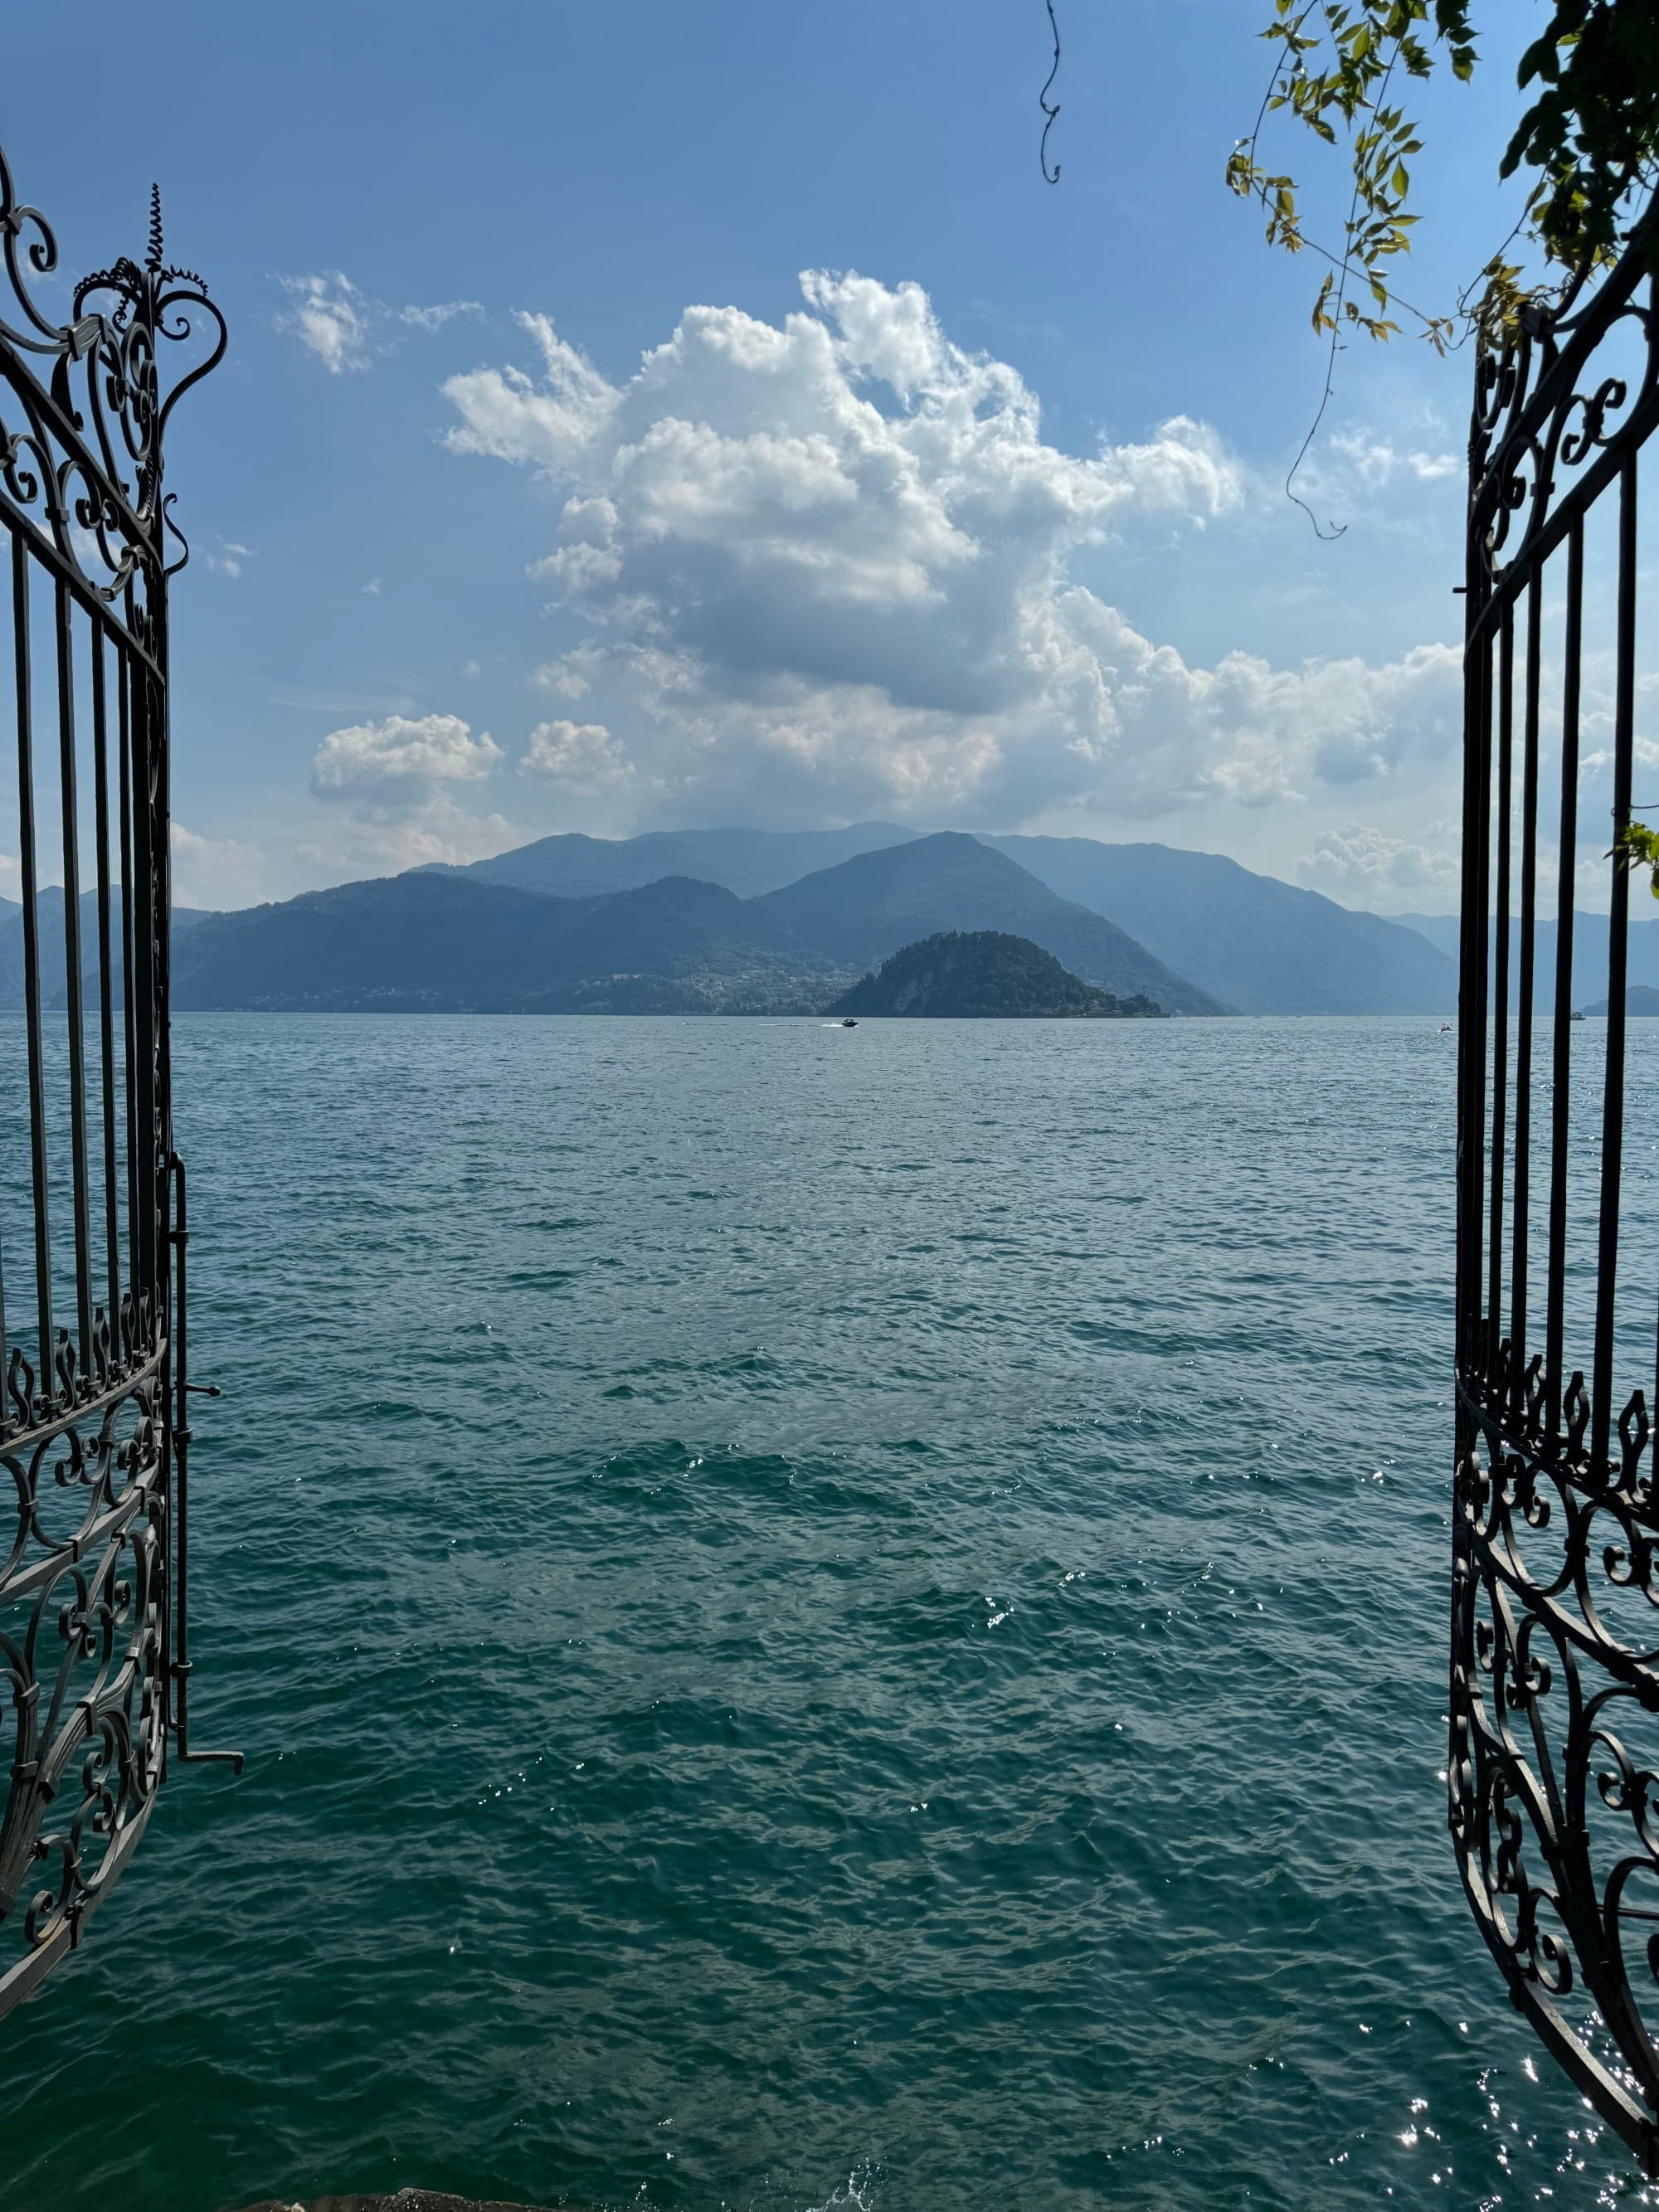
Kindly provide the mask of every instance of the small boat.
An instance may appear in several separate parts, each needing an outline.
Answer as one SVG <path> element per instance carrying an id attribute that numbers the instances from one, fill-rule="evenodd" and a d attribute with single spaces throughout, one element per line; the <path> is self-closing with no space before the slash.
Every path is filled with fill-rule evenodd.
<path id="1" fill-rule="evenodd" d="M 1574 1010 L 1571 1018 L 1573 1022 L 1583 1022 L 1586 1020 L 1587 1017 L 1583 1010 Z"/>
<path id="2" fill-rule="evenodd" d="M 1453 1024 L 1448 1021 L 1441 1024 L 1439 1033 L 1443 1035 L 1453 1033 Z"/>
<path id="3" fill-rule="evenodd" d="M 855 1018 L 848 1017 L 843 1018 L 840 1025 L 845 1029 L 850 1029 L 858 1026 Z"/>

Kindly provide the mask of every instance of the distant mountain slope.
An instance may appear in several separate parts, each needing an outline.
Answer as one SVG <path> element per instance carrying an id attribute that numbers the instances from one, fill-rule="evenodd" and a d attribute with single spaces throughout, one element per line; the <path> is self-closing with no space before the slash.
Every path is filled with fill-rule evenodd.
<path id="1" fill-rule="evenodd" d="M 999 927 L 1030 939 L 1086 981 L 1125 999 L 1141 993 L 1169 1011 L 1223 1011 L 1102 917 L 1060 900 L 1014 863 L 969 837 L 948 833 L 860 855 L 780 890 L 747 900 L 708 883 L 676 877 L 604 896 L 570 899 L 480 881 L 465 871 L 418 871 L 201 919 L 175 939 L 173 995 L 180 1009 L 238 1008 L 295 1011 L 779 1012 L 818 1008 L 868 965 L 909 941 L 942 929 Z"/>
<path id="2" fill-rule="evenodd" d="M 447 1010 L 505 1005 L 532 990 L 544 988 L 559 946 L 572 927 L 573 904 L 441 872 L 422 872 L 352 884 L 283 902 L 216 915 L 198 925 L 175 950 L 173 1000 L 181 1009 L 361 1011 Z"/>
<path id="3" fill-rule="evenodd" d="M 594 901 L 558 903 L 572 907 L 564 935 L 548 962 L 549 987 L 523 1000 L 523 1011 L 537 1012 L 809 1012 L 847 978 L 849 965 L 798 941 L 754 900 L 744 901 L 718 885 L 683 878 L 670 878 Z"/>
<path id="4" fill-rule="evenodd" d="M 356 884 L 199 922 L 175 949 L 174 1002 L 182 1009 L 238 1008 L 271 1011 L 717 1011 L 734 1002 L 763 1012 L 782 1006 L 805 1012 L 846 980 L 848 970 L 807 949 L 778 946 L 775 930 L 735 896 L 716 886 L 677 878 L 603 899 L 568 900 L 473 881 L 463 872 L 422 871 Z"/>
<path id="5" fill-rule="evenodd" d="M 971 836 L 945 832 L 860 855 L 755 901 L 803 942 L 860 966 L 868 966 L 908 942 L 945 930 L 999 930 L 1031 939 L 1084 980 L 1122 998 L 1145 994 L 1170 1012 L 1214 1014 L 1232 1009 L 1173 971 L 1121 927 L 1085 908 L 1060 899 L 1017 862 Z"/>
<path id="6" fill-rule="evenodd" d="M 36 905 L 39 935 L 40 998 L 43 1009 L 58 1010 L 66 1005 L 64 889 L 51 885 L 39 892 Z M 0 899 L 0 1010 L 21 1008 L 25 1003 L 23 906 L 16 902 Z M 79 905 L 84 1004 L 89 1008 L 100 1003 L 98 955 L 98 904 L 95 889 L 82 891 Z M 121 899 L 118 890 L 112 899 L 112 939 L 114 958 L 112 981 L 112 1004 L 123 1001 L 120 947 Z M 172 912 L 175 940 L 207 917 L 203 910 L 177 908 Z"/>
<path id="7" fill-rule="evenodd" d="M 1575 1006 L 1607 996 L 1608 924 L 1607 914 L 1580 913 L 1575 915 L 1572 1000 Z M 1659 919 L 1644 919 L 1640 909 L 1652 902 L 1632 899 L 1627 939 L 1627 983 L 1659 988 Z M 1540 1013 L 1553 1012 L 1558 925 L 1550 918 L 1534 924 L 1534 1006 Z M 1413 915 L 1397 916 L 1398 921 L 1443 950 L 1453 963 L 1457 959 L 1460 925 L 1457 916 Z M 1510 927 L 1510 979 L 1511 1006 L 1518 981 L 1520 924 L 1512 917 Z"/>
<path id="8" fill-rule="evenodd" d="M 714 884 L 750 898 L 865 852 L 911 840 L 918 833 L 889 824 L 866 823 L 840 830 L 791 832 L 725 829 L 648 833 L 629 840 L 604 840 L 574 832 L 554 836 L 469 866 L 464 872 L 483 881 L 568 896 L 601 895 L 645 885 L 666 877 L 681 876 Z"/>
<path id="9" fill-rule="evenodd" d="M 984 839 L 1059 894 L 1110 919 L 1191 982 L 1249 1013 L 1449 1013 L 1456 1003 L 1456 972 L 1443 953 L 1426 949 L 1413 929 L 1340 907 L 1322 895 L 1247 871 L 1231 859 L 1152 844 L 1108 844 L 1084 838 L 1006 835 Z"/>
<path id="10" fill-rule="evenodd" d="M 1630 985 L 1626 993 L 1626 1012 L 1630 1018 L 1659 1018 L 1659 989 L 1649 985 Z M 1588 1017 L 1604 1017 L 1609 1012 L 1610 1000 L 1604 999 L 1583 1009 Z"/>
<path id="11" fill-rule="evenodd" d="M 1148 1000 L 1121 1000 L 1073 976 L 1049 954 L 1028 939 L 998 932 L 941 933 L 900 949 L 824 1010 L 832 1016 L 953 1018 L 1107 1018 L 1156 1014 L 1159 1010 Z"/>
<path id="12" fill-rule="evenodd" d="M 1392 918 L 1401 926 L 1411 928 L 1422 935 L 1455 963 L 1459 956 L 1460 919 L 1457 915 L 1438 916 L 1413 914 L 1401 914 Z"/>

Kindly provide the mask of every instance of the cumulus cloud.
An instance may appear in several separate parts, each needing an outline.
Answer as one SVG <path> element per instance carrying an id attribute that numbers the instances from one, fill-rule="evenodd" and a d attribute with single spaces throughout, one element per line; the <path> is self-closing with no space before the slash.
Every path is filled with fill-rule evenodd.
<path id="1" fill-rule="evenodd" d="M 538 367 L 484 367 L 448 380 L 452 448 L 531 469 L 565 495 L 556 540 L 538 568 L 557 601 L 586 619 L 591 635 L 537 672 L 548 690 L 600 709 L 641 780 L 669 809 L 737 805 L 776 814 L 884 810 L 915 818 L 1008 823 L 1055 806 L 1102 803 L 1144 815 L 1206 797 L 1255 805 L 1394 775 L 1409 754 L 1450 745 L 1459 710 L 1455 653 L 1429 646 L 1385 665 L 1316 659 L 1287 670 L 1241 653 L 1200 668 L 1146 637 L 1073 573 L 1089 550 L 1139 533 L 1198 530 L 1242 506 L 1243 474 L 1212 429 L 1177 415 L 1135 440 L 1075 456 L 1043 440 L 1037 400 L 1012 367 L 952 343 L 920 287 L 814 272 L 802 278 L 805 307 L 772 325 L 731 307 L 694 307 L 625 382 L 611 383 L 542 315 L 520 317 Z"/>
<path id="2" fill-rule="evenodd" d="M 341 271 L 326 274 L 285 276 L 279 279 L 292 305 L 276 318 L 276 328 L 291 332 L 332 374 L 368 369 L 369 362 L 369 320 L 372 311 L 357 289 Z"/>
<path id="3" fill-rule="evenodd" d="M 617 790 L 632 782 L 635 772 L 617 740 L 603 724 L 576 724 L 566 719 L 541 723 L 532 732 L 522 769 L 545 777 L 579 794 L 595 795 Z"/>
<path id="4" fill-rule="evenodd" d="M 475 735 L 466 720 L 434 713 L 416 719 L 396 714 L 330 732 L 313 754 L 311 788 L 325 809 L 295 843 L 298 860 L 326 878 L 389 872 L 434 862 L 457 865 L 493 854 L 524 842 L 526 832 L 497 813 L 478 816 L 464 805 L 459 793 L 489 775 L 504 757 L 487 732 Z"/>
<path id="5" fill-rule="evenodd" d="M 0 851 L 0 896 L 14 902 L 21 902 L 21 872 L 20 858 Z"/>
<path id="6" fill-rule="evenodd" d="M 245 562 L 254 556 L 253 549 L 233 541 L 219 540 L 205 551 L 206 564 L 210 569 L 234 579 L 240 577 Z"/>
<path id="7" fill-rule="evenodd" d="M 312 788 L 320 799 L 369 799 L 382 805 L 412 809 L 432 799 L 443 786 L 472 781 L 489 774 L 501 758 L 501 751 L 486 732 L 474 738 L 469 724 L 456 716 L 433 714 L 414 720 L 394 714 L 382 720 L 344 727 L 328 733 L 313 757 Z"/>
<path id="8" fill-rule="evenodd" d="M 1400 910 L 1428 898 L 1434 911 L 1450 910 L 1459 894 L 1460 866 L 1452 842 L 1455 824 L 1435 825 L 1447 841 L 1431 845 L 1395 837 L 1370 825 L 1352 824 L 1319 835 L 1297 865 L 1300 879 L 1350 905 Z"/>

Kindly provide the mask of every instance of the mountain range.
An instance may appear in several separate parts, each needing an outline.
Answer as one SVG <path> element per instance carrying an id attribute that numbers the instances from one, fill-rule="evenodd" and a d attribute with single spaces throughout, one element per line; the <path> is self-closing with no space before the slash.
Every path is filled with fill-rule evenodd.
<path id="1" fill-rule="evenodd" d="M 477 871 L 423 870 L 198 921 L 175 950 L 173 994 L 179 1007 L 332 1011 L 778 1012 L 813 1010 L 901 945 L 945 930 L 994 927 L 1030 939 L 1086 981 L 1120 997 L 1150 995 L 1167 1010 L 1198 1014 L 1228 1011 L 1220 1001 L 1181 978 L 1103 916 L 1058 897 L 1016 863 L 964 834 L 944 833 L 865 852 L 748 898 L 713 882 L 673 876 L 605 893 L 574 897 L 486 879 Z"/>
<path id="2" fill-rule="evenodd" d="M 1170 969 L 1230 1009 L 1255 1013 L 1451 1012 L 1457 999 L 1455 959 L 1436 945 L 1425 952 L 1420 932 L 1248 870 L 1229 859 L 1152 843 L 1109 844 L 1086 838 L 1000 835 L 980 838 L 1062 899 L 1108 918 Z M 726 830 L 606 842 L 572 834 L 552 836 L 475 866 L 466 872 L 491 881 L 548 891 L 620 890 L 661 859 L 672 858 L 690 872 L 739 891 L 792 880 L 800 868 L 915 841 L 917 835 L 890 823 L 868 823 L 830 833 Z M 1017 927 L 988 915 L 963 919 L 958 927 Z"/>
<path id="3" fill-rule="evenodd" d="M 566 896 L 584 896 L 637 888 L 673 875 L 713 883 L 746 898 L 782 888 L 805 876 L 870 851 L 915 841 L 917 833 L 890 824 L 866 823 L 834 830 L 783 832 L 732 829 L 648 833 L 627 840 L 600 840 L 577 832 L 550 836 L 508 853 L 472 864 L 466 872 L 483 881 Z"/>
<path id="4" fill-rule="evenodd" d="M 1221 858 L 1149 843 L 1111 845 L 1085 838 L 922 833 L 875 822 L 827 832 L 706 830 L 607 841 L 574 834 L 551 836 L 467 868 L 426 868 L 228 914 L 175 912 L 174 1002 L 182 1008 L 592 1012 L 778 1012 L 818 1007 L 900 947 L 943 931 L 998 931 L 1030 939 L 1088 983 L 1121 998 L 1145 996 L 1178 1013 L 1450 1012 L 1455 1003 L 1455 965 L 1430 934 L 1431 916 L 1407 927 L 1348 908 Z M 21 908 L 0 901 L 0 1007 L 21 1003 Z M 62 892 L 42 892 L 43 997 L 62 1005 Z M 95 957 L 95 903 L 82 897 L 88 968 Z"/>

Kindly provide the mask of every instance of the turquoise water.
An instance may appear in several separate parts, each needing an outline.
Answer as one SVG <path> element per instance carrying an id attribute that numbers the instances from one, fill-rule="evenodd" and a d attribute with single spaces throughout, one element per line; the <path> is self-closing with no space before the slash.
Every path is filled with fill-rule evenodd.
<path id="1" fill-rule="evenodd" d="M 226 1391 L 198 1418 L 197 1693 L 202 1740 L 244 1748 L 246 1775 L 177 1774 L 131 1871 L 54 1986 L 0 2029 L 5 2212 L 186 2212 L 405 2182 L 553 2203 L 761 2212 L 1422 2205 L 1611 2203 L 1622 2160 L 1529 2048 L 1464 1909 L 1443 1823 L 1452 1043 L 1431 1021 L 979 1024 L 190 1017 L 175 1033 L 181 1141 L 191 1164 L 194 1370 Z"/>

